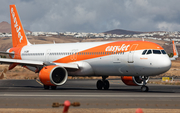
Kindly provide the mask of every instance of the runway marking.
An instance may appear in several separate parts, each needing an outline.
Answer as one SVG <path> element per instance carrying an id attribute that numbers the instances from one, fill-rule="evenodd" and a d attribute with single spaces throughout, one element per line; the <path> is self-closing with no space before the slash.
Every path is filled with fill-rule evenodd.
<path id="1" fill-rule="evenodd" d="M 35 81 L 37 82 L 41 85 L 43 86 L 43 84 L 38 80 Z"/>
<path id="2" fill-rule="evenodd" d="M 160 95 L 33 95 L 19 94 L 0 94 L 0 97 L 103 97 L 101 98 L 108 97 L 112 97 L 110 98 L 116 97 L 114 98 L 121 97 L 131 97 L 146 98 L 144 97 L 149 98 L 153 98 L 151 97 L 156 98 L 154 97 L 159 98 L 170 98 L 175 97 L 177 98 L 178 97 L 179 99 L 180 95 L 162 95 L 164 96 Z"/>

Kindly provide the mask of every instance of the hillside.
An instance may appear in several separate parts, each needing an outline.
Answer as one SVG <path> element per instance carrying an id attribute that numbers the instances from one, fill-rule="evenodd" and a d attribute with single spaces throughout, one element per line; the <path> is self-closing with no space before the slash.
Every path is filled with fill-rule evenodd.
<path id="1" fill-rule="evenodd" d="M 9 22 L 3 21 L 0 23 L 0 32 L 3 33 L 11 33 L 11 24 L 7 23 Z M 25 29 L 25 32 L 32 32 L 30 31 Z"/>
<path id="2" fill-rule="evenodd" d="M 89 42 L 106 41 L 126 41 L 139 40 L 143 40 L 140 38 L 111 38 L 107 40 L 103 38 L 91 38 L 85 39 L 79 38 L 75 38 L 71 36 L 62 36 L 58 35 L 60 36 L 53 36 L 49 37 L 43 36 L 27 36 L 27 37 L 30 42 L 30 43 L 35 44 L 42 44 L 53 43 L 55 40 L 55 43 L 63 43 L 80 42 Z M 12 47 L 12 41 L 11 37 L 2 37 L 4 38 L 0 38 L 0 51 L 5 51 L 11 47 Z M 144 40 L 154 42 L 160 45 L 164 48 L 167 53 L 172 53 L 173 51 L 172 52 L 172 47 L 171 43 L 170 45 L 166 45 L 164 44 L 168 42 L 155 40 L 150 39 L 146 39 Z M 180 54 L 180 46 L 177 46 L 177 48 L 179 51 Z"/>
<path id="3" fill-rule="evenodd" d="M 116 34 L 120 35 L 123 34 L 127 35 L 132 34 L 139 34 L 144 32 L 132 31 L 131 31 L 120 29 L 114 29 L 116 30 L 112 30 L 104 32 L 104 33 L 109 34 Z"/>

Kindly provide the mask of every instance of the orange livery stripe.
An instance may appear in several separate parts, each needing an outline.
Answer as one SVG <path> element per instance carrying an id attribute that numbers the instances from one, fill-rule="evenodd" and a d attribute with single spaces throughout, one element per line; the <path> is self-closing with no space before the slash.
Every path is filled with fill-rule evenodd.
<path id="1" fill-rule="evenodd" d="M 115 54 L 123 54 L 121 53 L 137 50 L 151 49 L 162 50 L 163 48 L 157 44 L 151 42 L 143 41 L 119 41 L 117 42 L 112 42 L 98 46 L 82 51 L 75 53 L 72 55 L 67 56 L 62 58 L 55 61 L 53 62 L 60 63 L 67 63 L 71 62 L 84 60 L 96 58 L 105 56 Z M 137 45 L 138 46 L 133 46 L 133 45 Z M 134 48 L 135 47 L 137 48 Z"/>

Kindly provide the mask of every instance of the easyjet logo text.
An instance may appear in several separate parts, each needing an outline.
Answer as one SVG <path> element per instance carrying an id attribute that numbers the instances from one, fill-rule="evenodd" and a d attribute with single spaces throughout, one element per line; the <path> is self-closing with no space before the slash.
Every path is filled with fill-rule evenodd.
<path id="1" fill-rule="evenodd" d="M 127 45 L 123 44 L 120 46 L 110 46 L 106 47 L 105 51 L 115 51 L 113 52 L 120 51 L 127 51 L 130 46 L 131 45 Z"/>
<path id="2" fill-rule="evenodd" d="M 17 20 L 15 16 L 14 10 L 15 9 L 11 8 L 11 12 L 14 24 L 14 26 L 18 35 L 19 40 L 20 44 L 22 39 L 23 39 L 23 36 L 21 34 L 20 29 L 21 31 L 21 26 L 18 25 Z"/>

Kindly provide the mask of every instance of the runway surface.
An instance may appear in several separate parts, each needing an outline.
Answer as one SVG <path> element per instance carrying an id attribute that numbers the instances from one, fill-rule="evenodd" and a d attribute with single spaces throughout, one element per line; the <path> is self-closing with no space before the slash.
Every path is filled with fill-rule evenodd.
<path id="1" fill-rule="evenodd" d="M 81 105 L 80 108 L 137 108 L 151 108 L 162 109 L 160 108 L 167 109 L 180 109 L 180 86 L 160 85 L 152 84 L 148 84 L 149 92 L 141 92 L 140 87 L 138 86 L 127 86 L 122 83 L 121 80 L 109 80 L 110 84 L 110 90 L 96 90 L 96 84 L 97 80 L 69 80 L 62 86 L 58 86 L 56 90 L 44 90 L 42 84 L 37 80 L 0 80 L 0 108 L 51 108 L 53 102 L 63 103 L 65 100 L 69 100 L 71 102 L 80 102 Z"/>

